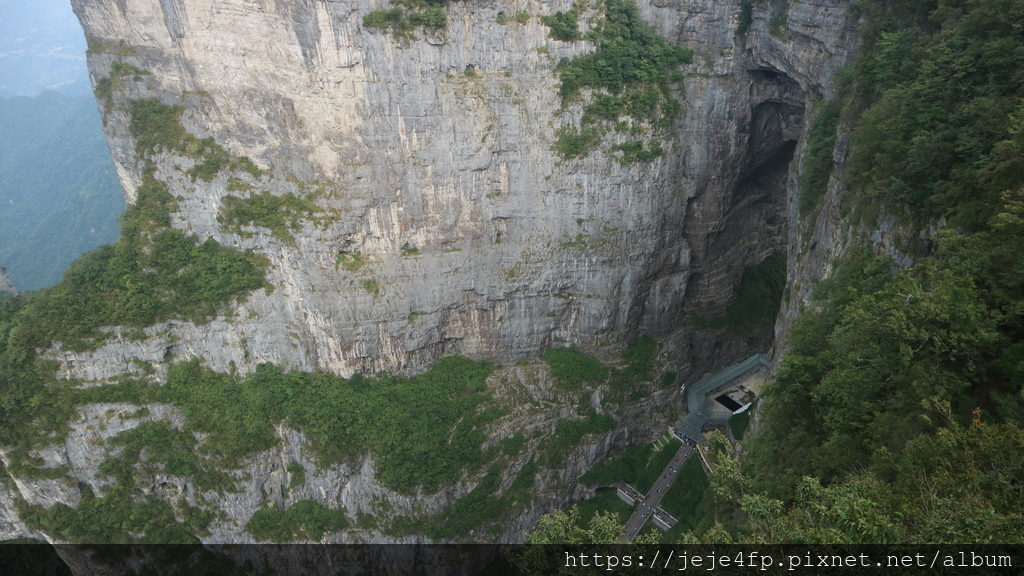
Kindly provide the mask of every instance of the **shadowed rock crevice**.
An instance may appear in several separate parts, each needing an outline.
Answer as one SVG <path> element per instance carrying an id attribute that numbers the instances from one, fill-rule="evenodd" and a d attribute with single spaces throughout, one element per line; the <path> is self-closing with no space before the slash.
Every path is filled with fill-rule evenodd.
<path id="1" fill-rule="evenodd" d="M 289 371 L 333 374 L 421 372 L 449 354 L 510 365 L 566 344 L 611 360 L 640 333 L 659 340 L 658 369 L 677 373 L 680 383 L 764 349 L 768 330 L 696 328 L 689 319 L 725 312 L 746 270 L 786 244 L 786 195 L 794 196 L 791 162 L 801 146 L 806 99 L 828 99 L 834 71 L 847 61 L 855 37 L 847 0 L 791 0 L 782 31 L 758 11 L 743 42 L 736 41 L 737 2 L 639 2 L 636 8 L 657 34 L 695 51 L 694 63 L 680 66 L 679 115 L 661 140 L 664 153 L 648 162 L 621 163 L 609 148 L 566 162 L 550 149 L 560 127 L 578 122 L 584 103 L 562 106 L 556 64 L 594 51 L 592 42 L 558 42 L 535 17 L 572 9 L 572 0 L 535 5 L 526 24 L 497 25 L 498 4 L 449 2 L 445 37 L 408 39 L 363 31 L 361 23 L 381 2 L 201 0 L 73 0 L 92 47 L 88 61 L 94 80 L 108 79 L 111 105 L 104 128 L 127 196 L 137 202 L 144 168 L 176 199 L 171 227 L 261 256 L 271 289 L 256 290 L 203 324 L 176 320 L 133 331 L 117 329 L 103 345 L 82 352 L 56 347 L 45 352 L 61 381 L 95 387 L 139 377 L 165 382 L 172 365 L 194 357 L 217 379 L 249 378 L 261 363 L 289 366 Z M 593 492 L 573 482 L 614 447 L 650 441 L 675 419 L 678 389 L 657 377 L 634 392 L 614 381 L 570 393 L 555 383 L 546 365 L 502 367 L 483 387 L 504 414 L 483 430 L 482 452 L 520 434 L 519 452 L 498 449 L 499 471 L 461 472 L 438 492 L 397 493 L 384 482 L 382 459 L 370 454 L 349 466 L 318 465 L 307 453 L 323 432 L 274 427 L 275 446 L 253 454 L 236 475 L 238 490 L 215 497 L 195 490 L 188 476 L 144 478 L 138 485 L 177 513 L 184 503 L 215 514 L 204 542 L 254 542 L 245 526 L 266 505 L 313 501 L 329 511 L 347 510 L 349 529 L 329 536 L 331 542 L 395 543 L 430 534 L 429 518 L 445 518 L 486 495 L 506 498 L 500 489 L 532 476 L 528 502 L 485 520 L 469 538 L 519 543 L 542 514 Z M 16 489 L 0 485 L 0 516 L 19 518 L 13 493 L 33 506 L 78 505 L 81 485 L 102 485 L 101 463 L 114 453 L 113 435 L 160 420 L 184 430 L 188 416 L 161 404 L 91 403 L 70 424 L 69 440 L 49 448 L 43 459 L 59 480 L 21 478 Z M 169 146 L 142 163 L 131 127 L 131 108 L 141 100 L 182 107 L 181 126 L 190 137 L 237 160 L 216 171 L 202 157 Z M 256 223 L 238 231 L 216 219 L 234 198 L 266 198 L 270 195 L 313 203 L 313 214 L 287 226 L 287 239 Z M 568 420 L 583 422 L 581 409 L 619 420 L 616 429 L 587 433 L 543 474 L 522 474 Z M 617 135 L 649 147 L 653 131 Z M 306 483 L 292 484 L 289 467 L 296 462 L 306 471 Z M 8 538 L 31 534 L 22 524 Z M 210 179 L 190 177 L 200 167 Z"/>
<path id="2" fill-rule="evenodd" d="M 185 31 L 182 22 L 181 14 L 184 8 L 179 5 L 179 0 L 159 0 L 161 5 L 164 18 L 164 23 L 170 38 L 177 39 L 185 37 Z M 121 11 L 126 11 L 126 8 Z"/>
<path id="3" fill-rule="evenodd" d="M 706 359 L 707 366 L 695 367 L 699 371 L 755 349 L 765 349 L 772 341 L 772 326 L 766 325 L 746 334 L 729 334 L 727 329 L 715 320 L 723 314 L 734 297 L 744 270 L 761 262 L 774 251 L 784 249 L 788 233 L 786 203 L 790 164 L 794 157 L 798 141 L 804 128 L 805 94 L 796 81 L 786 74 L 775 69 L 758 68 L 749 71 L 749 121 L 740 125 L 733 150 L 741 150 L 717 178 L 724 190 L 720 193 L 721 203 L 688 213 L 686 231 L 698 229 L 706 222 L 708 208 L 718 212 L 717 225 L 702 238 L 693 232 L 687 235 L 703 250 L 695 250 L 694 267 L 687 293 L 686 309 L 691 323 L 708 327 L 696 333 L 691 342 L 692 358 Z"/>

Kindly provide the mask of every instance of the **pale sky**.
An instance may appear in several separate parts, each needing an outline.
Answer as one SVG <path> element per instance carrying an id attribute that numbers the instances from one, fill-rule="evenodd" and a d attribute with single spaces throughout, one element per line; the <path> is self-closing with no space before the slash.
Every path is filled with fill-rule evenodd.
<path id="1" fill-rule="evenodd" d="M 71 9 L 70 0 L 0 0 L 0 97 L 37 94 L 44 89 L 57 90 L 71 95 L 90 91 L 85 56 L 86 44 L 82 30 Z"/>

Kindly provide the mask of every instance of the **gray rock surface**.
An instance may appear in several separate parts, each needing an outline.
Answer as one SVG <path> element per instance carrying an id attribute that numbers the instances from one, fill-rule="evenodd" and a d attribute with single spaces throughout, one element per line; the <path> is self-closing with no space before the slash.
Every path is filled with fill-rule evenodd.
<path id="1" fill-rule="evenodd" d="M 69 374 L 93 380 L 112 375 L 127 356 L 158 363 L 166 359 L 201 355 L 216 369 L 274 361 L 306 370 L 326 369 L 345 375 L 358 371 L 419 371 L 441 356 L 456 353 L 505 363 L 533 357 L 547 347 L 576 343 L 588 351 L 613 351 L 641 332 L 661 338 L 677 332 L 688 313 L 721 311 L 744 268 L 787 244 L 786 165 L 805 127 L 804 112 L 810 102 L 829 94 L 833 71 L 848 59 L 853 38 L 845 1 L 789 2 L 787 26 L 774 35 L 768 31 L 769 7 L 757 8 L 747 38 L 735 37 L 738 4 L 729 2 L 641 3 L 642 16 L 670 40 L 695 50 L 695 63 L 684 67 L 684 112 L 666 139 L 666 154 L 653 162 L 621 165 L 606 153 L 614 137 L 585 159 L 561 161 L 550 149 L 558 127 L 579 121 L 580 104 L 561 110 L 554 63 L 591 50 L 591 43 L 553 41 L 539 20 L 501 26 L 494 21 L 498 11 L 550 14 L 570 3 L 450 4 L 447 30 L 406 41 L 361 27 L 361 18 L 376 6 L 364 1 L 261 5 L 238 1 L 120 2 L 81 0 L 74 6 L 93 45 L 118 47 L 89 56 L 94 81 L 106 76 L 117 59 L 151 73 L 121 82 L 105 127 L 129 202 L 142 178 L 124 107 L 130 99 L 147 96 L 186 106 L 185 125 L 199 137 L 211 136 L 233 154 L 247 156 L 269 173 L 260 180 L 241 174 L 249 185 L 276 193 L 320 191 L 317 202 L 330 217 L 321 223 L 306 222 L 292 245 L 257 229 L 250 239 L 227 231 L 216 221 L 230 174 L 195 183 L 183 173 L 195 160 L 167 154 L 158 157 L 158 174 L 181 199 L 175 225 L 229 245 L 253 249 L 270 258 L 273 294 L 256 293 L 226 321 L 197 326 L 179 323 L 150 330 L 180 339 L 168 353 L 159 336 L 144 346 L 116 340 L 90 355 L 59 355 Z M 693 343 L 693 360 L 704 369 L 715 361 L 714 340 Z M 359 252 L 368 263 L 354 272 L 335 264 L 339 253 Z M 365 289 L 366 281 L 377 282 L 379 294 Z M 471 65 L 479 77 L 463 74 Z"/>
<path id="2" fill-rule="evenodd" d="M 17 294 L 17 291 L 14 286 L 3 267 L 0 267 L 0 297 L 4 297 Z"/>
<path id="3" fill-rule="evenodd" d="M 374 525 L 325 536 L 325 542 L 356 543 L 411 543 L 427 541 L 423 535 L 398 535 L 388 528 L 391 520 L 436 514 L 471 491 L 487 470 L 461 478 L 437 492 L 405 494 L 388 489 L 377 480 L 373 456 L 366 455 L 350 465 L 319 466 L 304 434 L 279 424 L 275 433 L 281 442 L 275 448 L 250 456 L 239 469 L 224 471 L 235 479 L 232 491 L 202 491 L 186 477 L 157 473 L 138 488 L 140 497 L 157 496 L 179 509 L 184 505 L 215 509 L 219 512 L 203 541 L 221 543 L 252 543 L 257 541 L 243 528 L 254 513 L 269 504 L 287 508 L 299 500 L 313 500 L 330 509 L 344 510 L 354 525 L 360 514 L 375 517 Z M 498 497 L 504 493 L 521 469 L 542 450 L 542 443 L 565 420 L 580 419 L 576 409 L 581 403 L 595 406 L 600 413 L 614 413 L 620 423 L 611 433 L 590 436 L 565 454 L 563 467 L 541 472 L 536 479 L 533 503 L 500 526 L 497 533 L 486 536 L 470 533 L 470 537 L 506 542 L 520 541 L 542 513 L 593 494 L 593 490 L 573 486 L 576 479 L 614 448 L 659 437 L 680 412 L 665 406 L 681 406 L 676 387 L 661 388 L 643 399 L 615 409 L 613 404 L 602 407 L 601 397 L 609 392 L 606 385 L 582 395 L 556 387 L 545 364 L 498 369 L 487 381 L 496 405 L 508 412 L 487 428 L 485 448 L 518 433 L 528 439 L 526 448 L 506 467 Z M 69 473 L 56 479 L 13 479 L 14 486 L 0 483 L 0 518 L 6 539 L 34 534 L 18 519 L 14 498 L 47 508 L 59 502 L 75 507 L 81 499 L 80 487 L 87 483 L 100 498 L 112 480 L 98 471 L 101 463 L 122 450 L 109 442 L 116 435 L 147 422 L 164 422 L 179 430 L 186 420 L 175 407 L 158 404 L 140 406 L 121 403 L 102 403 L 80 407 L 65 441 L 31 454 L 44 460 L 48 469 L 66 465 Z M 295 486 L 286 467 L 294 462 L 303 466 L 305 480 Z"/>

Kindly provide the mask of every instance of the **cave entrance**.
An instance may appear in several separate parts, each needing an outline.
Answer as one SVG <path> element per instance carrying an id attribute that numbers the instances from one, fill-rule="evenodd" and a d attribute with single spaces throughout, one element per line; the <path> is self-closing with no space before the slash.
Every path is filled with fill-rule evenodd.
<path id="1" fill-rule="evenodd" d="M 796 81 L 777 70 L 750 70 L 751 86 L 751 113 L 747 131 L 749 135 L 747 149 L 739 164 L 740 169 L 733 192 L 729 212 L 743 209 L 752 202 L 769 202 L 785 212 L 786 186 L 789 165 L 793 158 L 796 146 L 804 126 L 805 94 Z M 781 237 L 782 242 L 778 246 L 764 248 L 762 253 L 767 254 L 783 245 L 785 239 Z"/>
<path id="2" fill-rule="evenodd" d="M 749 120 L 738 125 L 739 151 L 735 147 L 730 163 L 731 173 L 721 175 L 721 186 L 716 193 L 721 195 L 711 213 L 719 213 L 718 224 L 709 227 L 707 222 L 689 221 L 691 230 L 707 229 L 707 236 L 690 235 L 697 246 L 703 245 L 703 262 L 697 267 L 688 287 L 688 316 L 711 328 L 697 333 L 691 344 L 694 356 L 706 358 L 719 365 L 769 349 L 772 343 L 774 318 L 739 331 L 726 329 L 725 315 L 737 294 L 744 272 L 761 264 L 774 254 L 784 257 L 788 240 L 787 192 L 790 166 L 804 126 L 806 97 L 798 83 L 786 74 L 771 68 L 749 69 Z"/>

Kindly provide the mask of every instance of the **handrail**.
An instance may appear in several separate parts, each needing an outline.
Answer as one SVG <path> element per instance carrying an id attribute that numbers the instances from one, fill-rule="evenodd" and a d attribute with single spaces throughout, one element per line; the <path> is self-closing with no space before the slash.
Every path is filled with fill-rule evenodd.
<path id="1" fill-rule="evenodd" d="M 757 354 L 721 370 L 710 376 L 703 378 L 693 385 L 687 388 L 687 396 L 688 414 L 679 422 L 679 432 L 684 434 L 688 431 L 695 435 L 694 440 L 701 441 L 702 434 L 692 431 L 702 429 L 706 423 L 724 424 L 733 416 L 733 412 L 723 411 L 707 411 L 705 407 L 708 394 L 714 391 L 754 368 L 770 366 L 771 356 L 767 354 Z"/>

